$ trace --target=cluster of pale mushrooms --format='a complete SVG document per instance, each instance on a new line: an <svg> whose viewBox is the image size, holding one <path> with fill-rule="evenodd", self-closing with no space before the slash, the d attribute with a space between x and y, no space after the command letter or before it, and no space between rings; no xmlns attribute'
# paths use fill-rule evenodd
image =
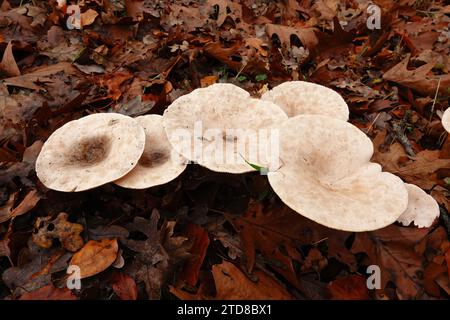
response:
<svg viewBox="0 0 450 320"><path fill-rule="evenodd" d="M268 154L255 156L251 149L262 147L251 144L245 135L229 135L230 129L239 129L249 132L267 129L277 129L279 133L279 166L268 171L268 180L274 191L286 205L298 213L327 227L348 231L369 231L382 228L397 221L407 226L413 222L417 227L429 227L439 215L439 206L433 198L417 186L404 183L398 176L382 171L381 166L370 161L374 150L371 140L359 129L348 122L349 110L345 101L337 92L320 85L299 81L284 83L268 91L259 99L251 98L248 92L232 84L216 84L196 90L175 100L162 115L146 115L135 118L113 113L92 114L66 124L54 132L45 143L36 163L37 176L47 188L67 192L83 191L111 182L126 188L143 189L167 183L181 174L190 161L217 172L242 173L257 170L256 164L260 167L270 167ZM199 152L199 143L202 150L218 149L236 160L230 163L218 161L212 154ZM224 141L243 142L246 147L242 150L224 148ZM189 132L190 148L186 148L178 132ZM214 136L203 136L207 129L213 129ZM203 127L200 135L195 128L199 122Z"/></svg>

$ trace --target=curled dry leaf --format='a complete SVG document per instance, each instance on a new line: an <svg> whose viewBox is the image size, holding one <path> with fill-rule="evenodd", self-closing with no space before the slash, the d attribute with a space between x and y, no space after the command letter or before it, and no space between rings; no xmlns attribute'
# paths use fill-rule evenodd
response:
<svg viewBox="0 0 450 320"><path fill-rule="evenodd" d="M37 191L38 190L33 190L28 193L27 194L18 206L8 211L7 208L4 209L0 211L0 223L2 223L14 217L22 215L28 212L32 209L34 208L41 198L40 197ZM11 198L12 197L9 198L7 206L10 204Z"/></svg>
<svg viewBox="0 0 450 320"><path fill-rule="evenodd" d="M184 265L183 269L180 274L180 278L187 282L189 285L195 286L199 277L200 269L203 263L210 242L208 234L205 230L196 224L190 223L186 228L186 235L188 239L192 241L192 245L189 252L192 256Z"/></svg>
<svg viewBox="0 0 450 320"><path fill-rule="evenodd" d="M20 76L20 71L15 60L12 50L12 42L10 41L7 46L4 52L2 60L0 63L0 71L4 71L8 76Z"/></svg>
<svg viewBox="0 0 450 320"><path fill-rule="evenodd" d="M83 279L98 274L106 269L116 260L118 251L118 244L116 239L104 239L99 241L90 241L78 252L71 259L70 265L77 265L80 269L80 277Z"/></svg>
<svg viewBox="0 0 450 320"><path fill-rule="evenodd" d="M66 250L73 252L77 251L83 246L84 242L80 234L83 230L83 226L76 223L72 223L67 220L69 214L62 212L52 221L51 217L38 217L35 223L35 230L32 236L32 241L42 248L51 248L54 239L58 239Z"/></svg>

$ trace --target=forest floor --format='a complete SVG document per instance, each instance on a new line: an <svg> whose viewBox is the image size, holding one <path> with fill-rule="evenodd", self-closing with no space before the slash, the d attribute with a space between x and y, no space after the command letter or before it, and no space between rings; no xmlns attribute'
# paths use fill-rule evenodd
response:
<svg viewBox="0 0 450 320"><path fill-rule="evenodd" d="M450 294L450 139L442 127L440 117L450 102L450 2L421 0L373 1L381 10L380 28L369 29L367 22L373 16L364 0L323 0L281 1L219 0L197 1L89 0L77 1L81 16L80 29L68 29L76 23L66 12L70 2L58 8L56 1L2 0L0 5L0 293L2 299L275 299L448 299ZM324 85L338 91L350 106L350 120L372 139L375 151L373 160L405 181L417 185L432 195L440 205L441 217L429 228L404 227L397 223L373 232L352 233L333 230L317 224L288 209L272 191L265 177L255 172L243 175L219 174L192 164L180 177L167 184L144 190L129 190L110 184L86 192L64 193L48 190L36 177L34 163L44 141L64 123L92 113L112 111L134 116L150 113L161 114L172 101L196 88L219 82L233 83L247 90L256 97L278 84L289 80L304 80ZM76 260L89 271L79 290L66 288L66 272L73 255L77 251ZM369 265L378 265L381 271L380 289L368 290L366 283Z"/></svg>

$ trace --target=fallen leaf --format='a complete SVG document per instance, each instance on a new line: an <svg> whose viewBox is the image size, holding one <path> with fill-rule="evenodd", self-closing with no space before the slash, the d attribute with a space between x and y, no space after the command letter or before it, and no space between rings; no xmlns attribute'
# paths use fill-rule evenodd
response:
<svg viewBox="0 0 450 320"><path fill-rule="evenodd" d="M33 242L44 248L50 248L53 244L53 239L58 239L63 247L67 250L72 252L76 252L83 246L84 242L80 234L84 229L82 225L76 223L72 223L67 220L68 214L61 211L56 218L52 220L51 217L40 217L36 219L34 231L32 237Z"/></svg>
<svg viewBox="0 0 450 320"><path fill-rule="evenodd" d="M206 87L213 84L217 82L218 78L217 76L213 75L211 76L206 76L201 79L200 80L201 87Z"/></svg>
<svg viewBox="0 0 450 320"><path fill-rule="evenodd" d="M89 240L81 250L74 254L69 265L74 265L80 267L80 275L81 279L95 275L107 269L116 259L118 251L118 244L116 239L102 239L104 240L97 241Z"/></svg>
<svg viewBox="0 0 450 320"><path fill-rule="evenodd" d="M81 13L80 17L81 21L81 27L87 26L93 23L98 15L98 14L95 10L91 9L88 9L88 10L82 13Z"/></svg>
<svg viewBox="0 0 450 320"><path fill-rule="evenodd" d="M158 229L158 223L160 216L158 211L154 209L149 220L139 217L135 217L132 223L127 226L130 231L137 231L142 233L148 237L144 241L129 239L123 240L124 245L138 253L130 268L136 273L135 280L144 282L149 299L156 299L160 298L161 289L168 279L173 273L177 265L182 262L190 256L188 252L191 245L186 237L173 237L175 222L173 221L166 222Z"/></svg>
<svg viewBox="0 0 450 320"><path fill-rule="evenodd" d="M12 50L12 42L10 41L7 46L4 52L2 60L0 63L0 70L2 70L9 76L20 76L20 71L15 60Z"/></svg>
<svg viewBox="0 0 450 320"><path fill-rule="evenodd" d="M297 36L301 42L306 48L311 49L315 47L318 43L318 40L314 28L298 28L281 25L267 24L266 29L267 34L271 37L275 34L279 37L281 43L287 46L291 46L291 35Z"/></svg>
<svg viewBox="0 0 450 320"><path fill-rule="evenodd" d="M202 265L210 242L207 232L202 228L195 224L191 223L187 225L185 233L186 237L193 243L189 251L192 257L186 261L182 270L180 273L180 278L185 281L192 286L196 285L200 271Z"/></svg>
<svg viewBox="0 0 450 320"><path fill-rule="evenodd" d="M247 258L247 267L250 273L256 261L256 249L265 257L272 267L284 277L292 284L300 289L300 285L294 265L302 262L302 257L297 247L300 245L311 245L317 242L326 241L329 247L330 257L335 257L339 260L350 265L351 269L355 268L356 262L353 255L344 247L345 239L349 237L350 233L329 229L303 217L290 209L286 206L270 208L264 208L259 202L253 201L249 205L246 214L243 216L226 215L226 218L230 221L241 238L242 246Z"/></svg>
<svg viewBox="0 0 450 320"><path fill-rule="evenodd" d="M369 299L369 294L365 277L358 275L349 275L347 276L339 277L333 281L328 284L328 289L331 295L331 298L337 300L365 300Z"/></svg>
<svg viewBox="0 0 450 320"><path fill-rule="evenodd" d="M41 198L40 197L37 191L38 190L33 190L28 193L27 194L18 206L13 209L8 213L0 213L0 223L2 223L10 219L24 214L28 212L32 209L34 208Z"/></svg>
<svg viewBox="0 0 450 320"><path fill-rule="evenodd" d="M408 299L417 298L423 285L423 281L418 274L423 274L424 260L414 249L415 245L428 234L429 230L423 229L399 227L394 224L382 229L370 232L365 232L357 233L351 251L355 253L365 252L368 256L371 265L378 265L381 269L381 285L383 289L390 280L396 285L397 296L401 299Z"/></svg>
<svg viewBox="0 0 450 320"><path fill-rule="evenodd" d="M441 75L437 76L432 74L431 71L435 66L436 62L432 61L413 70L408 70L407 67L410 58L410 54L408 54L405 59L384 73L383 78L387 80L395 82L415 90L424 95L434 96L437 90L438 84L439 82L439 91L444 94L450 85L450 74Z"/></svg>
<svg viewBox="0 0 450 320"><path fill-rule="evenodd" d="M67 288L57 288L51 284L45 286L31 292L24 293L18 300L79 300L72 292L72 291Z"/></svg>
<svg viewBox="0 0 450 320"><path fill-rule="evenodd" d="M133 278L126 274L119 272L114 274L112 282L113 282L112 286L113 290L118 297L122 300L137 300L138 295L137 288L136 284Z"/></svg>
<svg viewBox="0 0 450 320"><path fill-rule="evenodd" d="M182 290L172 287L170 288L170 292L182 300L212 300L210 299L219 300L289 300L293 299L292 295L274 279L263 272L255 269L254 276L258 279L254 282L248 279L244 273L232 263L224 261L220 264L214 265L212 268L216 291L216 295L213 297L206 296L201 292L198 294L190 294Z"/></svg>
<svg viewBox="0 0 450 320"><path fill-rule="evenodd" d="M48 66L41 67L37 69L30 73L27 73L19 76L3 79L4 83L7 85L19 87L26 88L34 90L40 90L45 88L40 85L36 85L37 82L42 83L49 82L53 82L50 76L59 72L63 72L67 74L73 74L75 70L71 63L65 62L61 62L56 64Z"/></svg>

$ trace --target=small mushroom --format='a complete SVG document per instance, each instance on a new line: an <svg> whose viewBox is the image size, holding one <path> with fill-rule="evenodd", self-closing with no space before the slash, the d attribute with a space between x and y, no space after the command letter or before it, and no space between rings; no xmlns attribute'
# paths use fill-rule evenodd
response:
<svg viewBox="0 0 450 320"><path fill-rule="evenodd" d="M118 185L126 188L141 189L152 187L166 183L174 179L184 171L187 165L187 160L173 150L168 140L162 125L162 116L153 114L135 118L138 123L144 128L146 139L144 151L135 168L125 176L114 182Z"/></svg>
<svg viewBox="0 0 450 320"><path fill-rule="evenodd" d="M372 142L364 133L350 123L320 115L300 115L289 119L283 125L280 132L280 156L282 165L277 171L268 173L270 185L283 202L298 213L327 227L348 231L368 231L382 228L395 222L407 207L408 193L401 179L390 173L382 172L379 164L370 162L373 152Z"/></svg>
<svg viewBox="0 0 450 320"><path fill-rule="evenodd" d="M447 108L443 114L442 119L442 124L444 128L447 132L450 132L450 108Z"/></svg>
<svg viewBox="0 0 450 320"><path fill-rule="evenodd" d="M399 222L405 226L410 225L412 221L417 227L421 228L425 227L429 227L433 224L434 220L438 217L440 213L439 206L435 199L417 186L412 184L404 184L408 192L408 204L407 208L397 220Z"/></svg>
<svg viewBox="0 0 450 320"><path fill-rule="evenodd" d="M251 98L248 92L232 84L215 84L208 87L197 89L175 100L165 111L163 117L163 125L169 140L175 150L186 158L214 171L234 173L242 173L256 170L247 163L255 164L265 167L272 167L272 160L268 141L272 133L271 128L278 133L277 126L287 119L286 114L274 103Z"/></svg>
<svg viewBox="0 0 450 320"><path fill-rule="evenodd" d="M302 114L310 114L323 115L342 120L347 122L349 115L349 110L347 105L343 98L335 91L324 86L308 82L300 81L285 82L275 87L262 95L261 99L273 102L281 107L290 118Z"/></svg>
<svg viewBox="0 0 450 320"><path fill-rule="evenodd" d="M88 190L118 179L130 172L136 165L144 150L145 142L145 134L143 128L131 117L115 113L101 113L90 115L67 123L55 131L44 144L36 162L36 173L41 182L48 188L60 191L69 192Z"/></svg>

